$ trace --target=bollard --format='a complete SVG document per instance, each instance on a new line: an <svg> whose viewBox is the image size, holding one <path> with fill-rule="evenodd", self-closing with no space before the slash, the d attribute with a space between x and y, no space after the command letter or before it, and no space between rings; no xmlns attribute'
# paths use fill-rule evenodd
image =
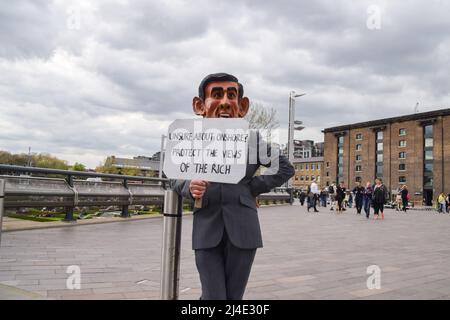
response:
<svg viewBox="0 0 450 320"><path fill-rule="evenodd" d="M177 300L179 293L180 256L181 242L182 212L182 198L174 190L166 190L164 195L163 228L162 253L161 266L161 285L160 296L161 300Z"/></svg>
<svg viewBox="0 0 450 320"><path fill-rule="evenodd" d="M0 247L1 245L1 239L2 227L2 223L4 211L4 205L5 187L5 180L0 180Z"/></svg>

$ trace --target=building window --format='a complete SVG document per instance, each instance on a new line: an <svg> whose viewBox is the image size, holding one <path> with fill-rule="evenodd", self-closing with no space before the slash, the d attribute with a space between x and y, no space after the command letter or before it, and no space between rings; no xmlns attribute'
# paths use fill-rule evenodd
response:
<svg viewBox="0 0 450 320"><path fill-rule="evenodd" d="M375 172L375 177L383 177L383 131L377 131L376 134L376 143L375 148L376 146L375 155L376 153Z"/></svg>
<svg viewBox="0 0 450 320"><path fill-rule="evenodd" d="M306 171L307 170L309 169L309 165L307 163L305 166Z"/></svg>
<svg viewBox="0 0 450 320"><path fill-rule="evenodd" d="M433 163L431 162L427 163L425 163L424 166L424 174L431 174L432 176L433 172Z"/></svg>
<svg viewBox="0 0 450 320"><path fill-rule="evenodd" d="M344 164L343 160L344 144L344 138L343 136L339 136L338 139L338 143L337 148L338 146L337 163L337 175L336 182L339 183L342 181L343 181L343 168Z"/></svg>
<svg viewBox="0 0 450 320"><path fill-rule="evenodd" d="M400 140L399 143L399 147L406 147L406 140Z"/></svg>
<svg viewBox="0 0 450 320"><path fill-rule="evenodd" d="M383 149L383 142L378 142L377 145L377 151L382 151Z"/></svg>
<svg viewBox="0 0 450 320"><path fill-rule="evenodd" d="M399 136L403 136L406 135L406 129L404 128L400 128L399 131Z"/></svg>
<svg viewBox="0 0 450 320"><path fill-rule="evenodd" d="M309 181L309 176L306 176L305 179L307 181Z"/></svg>
<svg viewBox="0 0 450 320"><path fill-rule="evenodd" d="M300 170L303 170L303 164L300 165Z"/></svg>
<svg viewBox="0 0 450 320"><path fill-rule="evenodd" d="M405 159L406 157L406 152L400 152L399 155L399 159Z"/></svg>
<svg viewBox="0 0 450 320"><path fill-rule="evenodd" d="M311 164L311 170L315 170L315 164Z"/></svg>
<svg viewBox="0 0 450 320"><path fill-rule="evenodd" d="M317 182L320 182L320 178L322 177L318 176L317 177Z"/></svg>
<svg viewBox="0 0 450 320"><path fill-rule="evenodd" d="M355 170L357 171L355 172L361 172L362 170L362 166L361 165L357 165Z"/></svg>
<svg viewBox="0 0 450 320"><path fill-rule="evenodd" d="M326 175L328 178L329 176L329 172L327 170Z"/></svg>
<svg viewBox="0 0 450 320"><path fill-rule="evenodd" d="M363 134L360 133L356 134L356 140L362 140L362 135Z"/></svg>
<svg viewBox="0 0 450 320"><path fill-rule="evenodd" d="M328 161L326 164L327 169L328 168L330 167L330 163Z"/></svg>
<svg viewBox="0 0 450 320"><path fill-rule="evenodd" d="M433 186L433 177L431 176L425 176L424 179L424 187L427 188L432 188Z"/></svg>
<svg viewBox="0 0 450 320"><path fill-rule="evenodd" d="M404 176L399 176L399 183L406 183L406 177Z"/></svg>
<svg viewBox="0 0 450 320"><path fill-rule="evenodd" d="M356 155L356 161L361 161L362 160L362 156L360 155Z"/></svg>
<svg viewBox="0 0 450 320"><path fill-rule="evenodd" d="M362 178L358 176L355 178L355 182L360 182L361 184Z"/></svg>
<svg viewBox="0 0 450 320"><path fill-rule="evenodd" d="M424 135L427 137L433 137L433 125L428 125L424 126Z"/></svg>
<svg viewBox="0 0 450 320"><path fill-rule="evenodd" d="M434 143L433 140L433 138L425 138L424 144L425 148L430 147L432 148Z"/></svg>
<svg viewBox="0 0 450 320"><path fill-rule="evenodd" d="M321 168L321 164L317 164L317 170L320 170Z"/></svg>
<svg viewBox="0 0 450 320"><path fill-rule="evenodd" d="M377 165L376 168L376 177L382 177L383 173L383 165Z"/></svg>
<svg viewBox="0 0 450 320"><path fill-rule="evenodd" d="M312 181L316 178L315 177L313 174L311 177L311 181Z"/></svg>
<svg viewBox="0 0 450 320"><path fill-rule="evenodd" d="M425 150L425 160L433 160L433 150Z"/></svg>
<svg viewBox="0 0 450 320"><path fill-rule="evenodd" d="M401 171L405 171L406 169L406 164L399 164L399 170Z"/></svg>
<svg viewBox="0 0 450 320"><path fill-rule="evenodd" d="M300 181L304 181L304 176L301 176L300 179Z"/></svg>
<svg viewBox="0 0 450 320"><path fill-rule="evenodd" d="M361 144L357 144L356 147L356 151L361 151L362 149L362 145Z"/></svg>
<svg viewBox="0 0 450 320"><path fill-rule="evenodd" d="M378 153L377 156L377 162L383 162L383 154L382 153Z"/></svg>

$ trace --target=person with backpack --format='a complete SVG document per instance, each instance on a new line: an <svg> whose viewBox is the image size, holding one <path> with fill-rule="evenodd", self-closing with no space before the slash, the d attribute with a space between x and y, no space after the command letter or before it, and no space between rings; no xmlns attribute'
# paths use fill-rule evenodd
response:
<svg viewBox="0 0 450 320"><path fill-rule="evenodd" d="M384 220L384 205L386 201L386 196L387 192L386 188L379 177L375 181L375 185L373 189L373 197L372 199L374 208L374 212L375 220L378 220L379 216L379 213L381 213L381 219Z"/></svg>

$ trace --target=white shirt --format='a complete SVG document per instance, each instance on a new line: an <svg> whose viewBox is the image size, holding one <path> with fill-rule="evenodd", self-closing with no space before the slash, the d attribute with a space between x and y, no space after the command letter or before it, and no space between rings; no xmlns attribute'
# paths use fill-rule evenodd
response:
<svg viewBox="0 0 450 320"><path fill-rule="evenodd" d="M311 191L313 194L317 194L319 193L317 184L314 182L312 182L310 186Z"/></svg>

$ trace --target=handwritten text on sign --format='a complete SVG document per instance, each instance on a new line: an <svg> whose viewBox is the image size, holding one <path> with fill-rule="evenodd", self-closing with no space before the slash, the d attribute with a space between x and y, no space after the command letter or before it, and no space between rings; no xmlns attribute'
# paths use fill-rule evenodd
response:
<svg viewBox="0 0 450 320"><path fill-rule="evenodd" d="M248 127L248 122L242 119L194 119L192 120L175 120L169 127L164 166L164 172L170 179L201 179L213 182L230 183L237 183L245 176L247 160L247 148L249 136Z"/></svg>

